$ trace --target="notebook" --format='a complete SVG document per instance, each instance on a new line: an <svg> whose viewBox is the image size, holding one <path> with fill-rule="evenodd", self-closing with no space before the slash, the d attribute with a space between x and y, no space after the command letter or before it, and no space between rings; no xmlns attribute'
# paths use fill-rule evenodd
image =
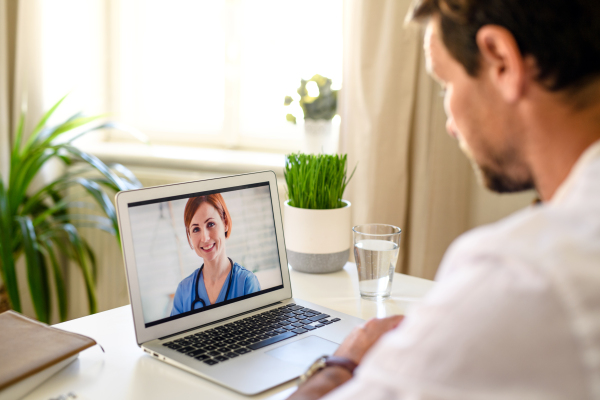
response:
<svg viewBox="0 0 600 400"><path fill-rule="evenodd" d="M13 311L8 311L0 314L0 355L2 362L0 362L0 399L13 399L20 398L77 358L79 352L97 344L94 340L88 337L54 328L26 317Z"/></svg>
<svg viewBox="0 0 600 400"><path fill-rule="evenodd" d="M291 288L276 176L272 170L220 178L153 187L118 193L116 199L123 251L137 343L150 356L241 393L252 395L297 378L317 358L334 352L348 333L363 320L293 297Z"/></svg>

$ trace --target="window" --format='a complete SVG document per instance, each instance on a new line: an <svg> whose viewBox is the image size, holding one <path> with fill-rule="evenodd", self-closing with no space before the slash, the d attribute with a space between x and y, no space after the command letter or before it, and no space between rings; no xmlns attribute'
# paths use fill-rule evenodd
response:
<svg viewBox="0 0 600 400"><path fill-rule="evenodd" d="M91 49L78 44L79 51L70 55L74 60L66 70L75 69L74 64L86 68L102 66L104 75L100 81L107 82L105 91L98 89L87 92L92 96L105 96L106 109L117 119L142 131L155 143L208 145L230 148L267 149L287 151L299 149L302 129L302 119L297 126L287 122L285 116L290 110L283 105L284 96L295 94L301 78L307 79L317 73L333 79L334 86L340 88L342 81L342 0L120 0L92 1L60 0L44 10L45 21L51 16L53 23L45 25L44 31L54 31L52 43L48 43L45 57L50 60L70 43L85 41L85 35L92 35L100 49ZM86 28L67 34L63 26L73 21L63 15L78 16L77 23ZM79 91L88 89L81 82L83 74L72 74L70 84ZM70 79L63 69L61 83L65 92L72 88L64 84ZM119 140L124 137L120 134L111 133L110 140ZM63 58L53 64L65 63L69 55L62 54ZM55 83L51 93L58 93ZM98 39L97 29L104 30ZM97 63L99 57L104 57L104 62ZM84 22L96 18L92 24ZM295 115L302 114L297 107Z"/></svg>

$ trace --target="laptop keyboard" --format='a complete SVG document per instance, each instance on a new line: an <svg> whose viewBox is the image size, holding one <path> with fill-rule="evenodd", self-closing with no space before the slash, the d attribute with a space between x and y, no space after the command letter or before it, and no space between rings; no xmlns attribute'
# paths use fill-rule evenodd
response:
<svg viewBox="0 0 600 400"><path fill-rule="evenodd" d="M291 303L285 306L217 327L172 341L163 343L163 345L201 361L209 365L214 365L273 344L308 332L341 320L314 310Z"/></svg>

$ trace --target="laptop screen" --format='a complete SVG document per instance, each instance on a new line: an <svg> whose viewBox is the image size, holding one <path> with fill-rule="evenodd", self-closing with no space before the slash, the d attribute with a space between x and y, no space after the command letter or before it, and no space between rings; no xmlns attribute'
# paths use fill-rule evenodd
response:
<svg viewBox="0 0 600 400"><path fill-rule="evenodd" d="M269 183L263 182L213 191L208 191L131 203L127 204L137 268L143 316L146 328L283 288L283 280L277 242Z"/></svg>

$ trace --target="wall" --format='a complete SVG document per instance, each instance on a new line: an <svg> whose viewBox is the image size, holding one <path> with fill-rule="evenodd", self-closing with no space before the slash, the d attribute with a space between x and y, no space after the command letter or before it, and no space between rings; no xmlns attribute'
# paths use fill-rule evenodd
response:
<svg viewBox="0 0 600 400"><path fill-rule="evenodd" d="M478 183L474 173L470 185L470 199L471 205L468 217L469 218L468 225L470 229L486 224L495 222L519 210L532 204L536 196L535 191L530 191L514 194L495 194L484 188Z"/></svg>

